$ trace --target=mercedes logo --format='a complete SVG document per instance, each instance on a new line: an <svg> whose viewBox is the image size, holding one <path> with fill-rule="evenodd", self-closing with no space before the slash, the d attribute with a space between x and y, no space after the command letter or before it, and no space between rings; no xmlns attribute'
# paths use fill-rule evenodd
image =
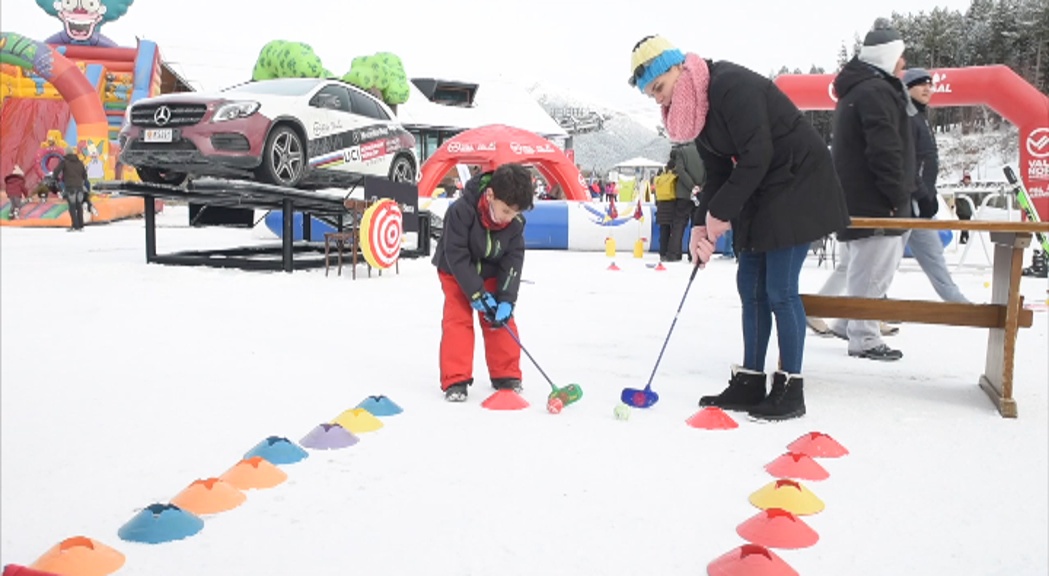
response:
<svg viewBox="0 0 1049 576"><path fill-rule="evenodd" d="M161 106L155 110L153 117L154 123L158 126L164 126L170 122L172 115L171 109L166 106Z"/></svg>

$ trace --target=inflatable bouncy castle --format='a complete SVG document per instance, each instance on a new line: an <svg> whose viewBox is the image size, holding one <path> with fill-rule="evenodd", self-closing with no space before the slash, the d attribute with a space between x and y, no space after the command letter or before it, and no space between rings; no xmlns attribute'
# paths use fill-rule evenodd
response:
<svg viewBox="0 0 1049 576"><path fill-rule="evenodd" d="M76 10L67 10L65 3L48 0L37 0L37 4L48 14L61 22L62 30L42 42L11 32L0 32L0 179L12 173L17 165L24 173L27 187L32 192L55 167L68 148L73 148L86 166L90 180L138 179L133 169L119 165L116 140L128 106L139 99L162 94L163 67L157 45L149 40L140 40L135 47L120 47L100 33L102 25L123 16L134 0L103 0L77 3ZM4 194L0 199L0 225L39 226L66 226L69 220L62 201L55 196L22 207L18 220L11 221L10 203ZM137 198L92 197L98 213L92 217L95 222L140 215L143 211L142 200Z"/></svg>

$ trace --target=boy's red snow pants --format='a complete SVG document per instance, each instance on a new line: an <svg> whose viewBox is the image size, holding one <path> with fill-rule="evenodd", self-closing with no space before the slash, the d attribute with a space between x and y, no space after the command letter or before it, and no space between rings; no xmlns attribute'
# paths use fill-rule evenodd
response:
<svg viewBox="0 0 1049 576"><path fill-rule="evenodd" d="M472 380L475 338L473 317L475 313L466 296L453 275L438 270L439 279L445 296L442 323L442 334L440 346L440 380L442 391L452 385ZM478 313L482 329L486 361L490 379L510 378L521 379L520 362L520 348L504 328L493 328L485 319L483 314ZM485 290L495 293L497 282L495 278L485 280ZM506 324L518 336L516 323L512 317Z"/></svg>

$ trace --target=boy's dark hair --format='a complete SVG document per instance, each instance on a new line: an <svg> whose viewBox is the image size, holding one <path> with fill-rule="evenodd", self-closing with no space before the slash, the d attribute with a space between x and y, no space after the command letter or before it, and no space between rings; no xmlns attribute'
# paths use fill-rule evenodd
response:
<svg viewBox="0 0 1049 576"><path fill-rule="evenodd" d="M531 174L525 166L517 163L508 163L499 166L492 174L487 186L493 190L494 197L521 211L532 210L535 192Z"/></svg>

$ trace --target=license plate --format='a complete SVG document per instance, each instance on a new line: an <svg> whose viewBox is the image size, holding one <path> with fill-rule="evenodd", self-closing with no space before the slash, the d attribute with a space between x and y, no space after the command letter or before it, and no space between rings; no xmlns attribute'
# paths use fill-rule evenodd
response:
<svg viewBox="0 0 1049 576"><path fill-rule="evenodd" d="M148 129L144 131L144 142L167 142L169 143L173 141L173 129Z"/></svg>

